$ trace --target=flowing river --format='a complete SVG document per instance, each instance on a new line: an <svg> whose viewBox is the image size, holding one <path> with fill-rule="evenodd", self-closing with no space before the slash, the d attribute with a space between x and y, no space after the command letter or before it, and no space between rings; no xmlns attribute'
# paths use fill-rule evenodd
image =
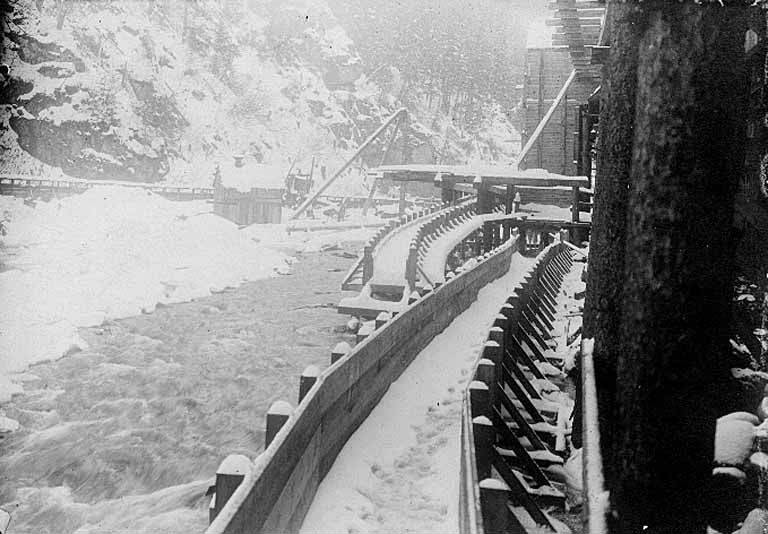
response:
<svg viewBox="0 0 768 534"><path fill-rule="evenodd" d="M23 428L0 441L0 507L12 514L10 533L46 534L129 532L133 534L202 532L207 525L208 488L223 457L233 452L255 457L263 448L266 409L274 400L285 399L296 405L299 373L308 365L328 366L331 346L350 336L343 331L347 319L333 309L343 294L338 287L359 244L344 244L341 249L303 255L288 275L259 281L191 302L163 307L150 314L127 318L80 331L90 348L52 362L35 365L25 374L25 392L3 406L7 415L21 422Z"/></svg>

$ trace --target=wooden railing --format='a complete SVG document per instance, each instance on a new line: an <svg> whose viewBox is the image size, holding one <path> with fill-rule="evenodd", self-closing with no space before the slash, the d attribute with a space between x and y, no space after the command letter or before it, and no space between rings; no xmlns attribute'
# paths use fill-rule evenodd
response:
<svg viewBox="0 0 768 534"><path fill-rule="evenodd" d="M512 255L516 249L516 240L511 239L478 259L476 267L456 275L438 289L412 298L409 307L393 317L383 312L372 326L361 327L354 350L342 342L331 355L331 366L320 373L315 369L307 369L300 379L300 402L294 411L283 402L276 403L267 415L267 448L254 464L241 456L226 459L217 475L216 493L211 510L211 522L207 534L297 532L319 485L346 442L412 360L457 316L471 305L481 288L508 271Z"/></svg>
<svg viewBox="0 0 768 534"><path fill-rule="evenodd" d="M171 199L183 200L202 199L212 199L214 195L214 189L209 187L192 187L120 181L93 181L71 178L61 178L53 179L34 176L0 174L0 194L7 195L23 194L28 195L47 195L80 193L94 187L107 186L116 186L130 188L136 188L148 190Z"/></svg>
<svg viewBox="0 0 768 534"><path fill-rule="evenodd" d="M459 212L455 210L456 204L444 203L427 207L415 212L391 220L377 231L365 244L362 253L346 274L342 282L342 290L360 290L373 277L373 258L375 250L387 237L404 226L419 220L423 220L419 229L423 226L438 220L457 217ZM415 272L415 265L409 254L409 263L406 268L407 273ZM409 278L409 283L413 288L413 278ZM410 245L419 245L412 241Z"/></svg>
<svg viewBox="0 0 768 534"><path fill-rule="evenodd" d="M561 410L548 414L555 407L545 403L533 381L546 378L540 363L559 363L550 355L549 361L545 355L547 345L545 337L551 329L555 311L555 299L564 276L572 262L569 248L561 242L547 247L540 255L528 275L501 308L489 331L487 340L471 372L472 379L465 390L462 402L459 530L461 534L528 532L533 524L547 531L556 532L555 525L542 510L545 506L564 505L564 496L550 481L546 466L562 463L562 458L554 453L564 451L564 415ZM557 425L552 425L548 420L553 414Z"/></svg>

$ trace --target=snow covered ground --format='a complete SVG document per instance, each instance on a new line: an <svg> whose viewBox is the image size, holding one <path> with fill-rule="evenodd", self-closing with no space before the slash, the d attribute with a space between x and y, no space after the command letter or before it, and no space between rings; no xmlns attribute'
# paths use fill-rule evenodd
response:
<svg viewBox="0 0 768 534"><path fill-rule="evenodd" d="M249 281L286 273L294 260L291 255L295 251L312 251L343 239L367 239L372 229L357 229L340 232L287 233L284 225L256 225L240 231L235 224L211 213L212 205L205 202L173 202L147 191L108 186L95 188L76 196L28 205L13 197L0 197L0 208L7 233L0 243L0 293L3 301L0 316L0 403L21 388L9 381L9 374L21 371L33 363L57 358L85 347L77 332L78 327L98 325L107 320L150 312L158 305L191 300Z"/></svg>
<svg viewBox="0 0 768 534"><path fill-rule="evenodd" d="M477 300L426 347L393 385L370 415L350 439L320 486L301 530L303 534L317 533L430 532L441 533L456 532L458 528L458 476L461 391L468 378L469 369L477 357L495 315L534 260L515 254L508 274L480 290Z"/></svg>

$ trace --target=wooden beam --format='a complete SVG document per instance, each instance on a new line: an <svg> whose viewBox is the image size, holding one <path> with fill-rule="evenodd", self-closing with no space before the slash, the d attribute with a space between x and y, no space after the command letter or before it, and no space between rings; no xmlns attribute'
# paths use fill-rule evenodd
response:
<svg viewBox="0 0 768 534"><path fill-rule="evenodd" d="M568 90L576 77L576 70L573 70L566 81L555 99L547 112L541 120L523 148L518 158L517 163L519 165L524 162L525 159L541 135L543 131L553 116L555 111L564 98Z"/></svg>
<svg viewBox="0 0 768 534"><path fill-rule="evenodd" d="M394 113L372 134L362 143L356 151L345 163L331 178L321 185L319 189L304 202L291 217L291 220L295 220L300 215L315 201L317 197L335 181L359 156L391 123L407 114L406 108L401 108Z"/></svg>

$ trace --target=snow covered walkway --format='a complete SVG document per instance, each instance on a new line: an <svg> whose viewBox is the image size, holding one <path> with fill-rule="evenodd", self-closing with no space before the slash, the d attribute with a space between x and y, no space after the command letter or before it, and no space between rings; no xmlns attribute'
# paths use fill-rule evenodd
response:
<svg viewBox="0 0 768 534"><path fill-rule="evenodd" d="M462 388L487 336L487 332L498 309L535 260L514 254L509 273L479 291L477 300L426 347L392 386L374 410L350 439L320 486L301 529L301 533L362 532L431 532L444 534L458 530L460 400Z"/></svg>

